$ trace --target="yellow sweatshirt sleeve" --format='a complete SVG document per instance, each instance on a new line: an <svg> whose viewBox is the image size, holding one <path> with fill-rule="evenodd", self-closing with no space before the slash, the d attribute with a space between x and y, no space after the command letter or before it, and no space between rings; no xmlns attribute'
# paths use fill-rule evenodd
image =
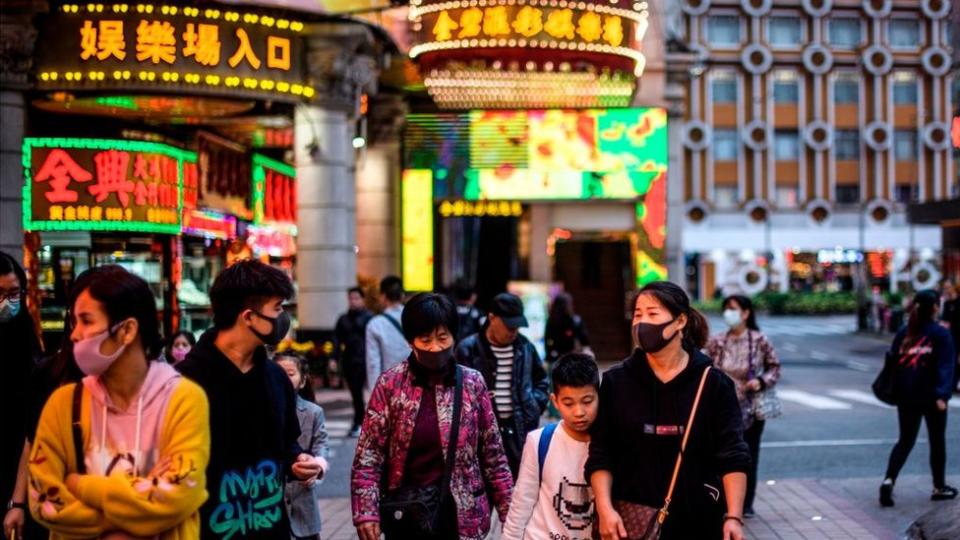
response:
<svg viewBox="0 0 960 540"><path fill-rule="evenodd" d="M65 486L68 474L77 472L71 422L72 401L74 385L67 385L56 390L48 400L41 414L28 465L29 475L29 508L32 515L39 523L53 532L68 538L86 537L98 537L111 527L101 510L80 500ZM90 426L90 408L89 395L85 394L81 410L81 425Z"/></svg>
<svg viewBox="0 0 960 540"><path fill-rule="evenodd" d="M159 463L168 462L170 466L158 475L155 471L145 471L138 477L84 475L79 482L78 497L91 507L102 508L106 520L120 525L123 530L136 536L153 536L176 527L196 513L207 498L205 475L210 449L209 408L204 389L183 377L171 396L159 439Z"/></svg>

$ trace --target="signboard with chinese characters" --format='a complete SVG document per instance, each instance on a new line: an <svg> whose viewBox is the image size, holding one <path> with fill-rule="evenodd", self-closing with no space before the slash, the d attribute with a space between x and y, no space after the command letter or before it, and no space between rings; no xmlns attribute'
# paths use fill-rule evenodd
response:
<svg viewBox="0 0 960 540"><path fill-rule="evenodd" d="M266 157L259 154L253 154L253 179L252 177L254 211L253 220L255 224L270 223L277 223L297 225L296 172L294 168L284 163Z"/></svg>
<svg viewBox="0 0 960 540"><path fill-rule="evenodd" d="M640 46L648 26L648 2L631 0L517 0L488 2L433 0L413 0L408 14L418 41L408 54L418 62L427 90L440 107L451 109L628 107L636 87L636 79L642 75L646 62Z"/></svg>
<svg viewBox="0 0 960 540"><path fill-rule="evenodd" d="M54 90L90 90L117 89L231 95L247 95L292 101L312 98L315 90L306 83L303 65L302 22L260 13L247 13L226 9L144 4L66 4L44 19L40 27L36 67L38 88Z"/></svg>
<svg viewBox="0 0 960 540"><path fill-rule="evenodd" d="M61 138L26 138L23 145L23 163L26 182L23 190L24 208L23 221L25 229L33 231L58 230L134 231L179 234L181 226L182 191L185 162L195 162L196 158L193 153L160 143L118 140Z"/></svg>

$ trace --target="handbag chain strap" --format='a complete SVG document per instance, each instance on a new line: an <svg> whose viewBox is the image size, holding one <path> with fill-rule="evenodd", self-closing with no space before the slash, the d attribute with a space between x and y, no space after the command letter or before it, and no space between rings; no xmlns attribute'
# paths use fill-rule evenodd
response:
<svg viewBox="0 0 960 540"><path fill-rule="evenodd" d="M683 436L680 450L677 457L668 490L665 499L664 506L658 511L657 522L662 526L669 513L668 510L676 484L681 466L683 455L685 451L707 378L711 368L710 365L704 369Z"/></svg>

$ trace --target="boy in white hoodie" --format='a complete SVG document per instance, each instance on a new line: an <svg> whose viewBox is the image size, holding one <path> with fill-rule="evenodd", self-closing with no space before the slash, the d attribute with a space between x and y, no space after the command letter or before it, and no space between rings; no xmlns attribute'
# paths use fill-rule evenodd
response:
<svg viewBox="0 0 960 540"><path fill-rule="evenodd" d="M502 534L502 540L591 540L594 515L594 497L588 481L584 477L584 465L587 459L590 439L589 429L596 417L599 403L599 370L593 358L585 354L571 353L561 357L553 367L551 401L560 413L561 421L529 433L524 446L519 473L514 489L511 505Z"/></svg>

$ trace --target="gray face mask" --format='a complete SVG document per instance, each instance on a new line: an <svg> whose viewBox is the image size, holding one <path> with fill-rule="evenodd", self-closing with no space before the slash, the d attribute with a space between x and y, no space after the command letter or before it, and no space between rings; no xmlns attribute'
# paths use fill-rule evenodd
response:
<svg viewBox="0 0 960 540"><path fill-rule="evenodd" d="M20 299L18 298L15 300L6 299L0 302L0 323L8 322L18 315L21 305Z"/></svg>

